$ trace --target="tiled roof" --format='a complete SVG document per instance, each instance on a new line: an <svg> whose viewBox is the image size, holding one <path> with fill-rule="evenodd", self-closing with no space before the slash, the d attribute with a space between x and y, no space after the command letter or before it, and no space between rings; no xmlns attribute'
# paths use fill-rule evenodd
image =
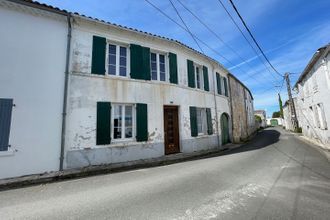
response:
<svg viewBox="0 0 330 220"><path fill-rule="evenodd" d="M69 15L71 14L82 17L101 22L105 24L132 31L151 36L165 40L178 44L200 55L205 57L210 60L216 63L220 66L225 70L236 80L244 87L247 89L253 99L252 93L251 92L237 77L232 74L220 63L216 60L196 50L181 42L177 40L158 35L148 32L143 31L114 23L113 23L100 19L89 16L84 15L77 12L72 12L56 7L43 3L37 2L39 1L27 0L7 0L7 1L21 4L26 5L32 7L38 8L43 10L47 10L52 12L64 15Z"/></svg>

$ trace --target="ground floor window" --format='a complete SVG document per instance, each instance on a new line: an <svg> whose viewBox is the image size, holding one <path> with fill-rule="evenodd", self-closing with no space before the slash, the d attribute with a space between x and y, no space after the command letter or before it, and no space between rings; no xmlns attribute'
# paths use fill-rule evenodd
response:
<svg viewBox="0 0 330 220"><path fill-rule="evenodd" d="M112 121L112 125L113 123L112 130L112 137L114 140L129 139L134 137L134 129L133 129L135 125L134 122L134 113L133 108L134 106L130 104L113 104L112 109L112 116L113 114Z"/></svg>
<svg viewBox="0 0 330 220"><path fill-rule="evenodd" d="M207 126L206 113L206 109L204 108L196 108L197 118L196 116L197 120L197 127L198 135L203 135L207 133Z"/></svg>

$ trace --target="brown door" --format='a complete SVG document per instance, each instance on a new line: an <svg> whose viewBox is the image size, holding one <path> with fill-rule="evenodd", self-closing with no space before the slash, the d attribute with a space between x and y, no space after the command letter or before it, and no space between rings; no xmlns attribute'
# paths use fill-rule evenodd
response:
<svg viewBox="0 0 330 220"><path fill-rule="evenodd" d="M176 106L164 106L164 120L165 150L165 154L169 154L176 153L180 152L179 145L179 135L178 114L178 107Z"/></svg>

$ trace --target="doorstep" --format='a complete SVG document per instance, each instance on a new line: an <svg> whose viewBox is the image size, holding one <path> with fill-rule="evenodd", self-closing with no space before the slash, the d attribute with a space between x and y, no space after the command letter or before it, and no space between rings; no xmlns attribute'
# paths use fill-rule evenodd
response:
<svg viewBox="0 0 330 220"><path fill-rule="evenodd" d="M29 175L18 177L4 179L0 180L0 191L5 190L27 186L38 184L43 184L58 181L81 177L85 177L95 175L112 173L144 168L166 165L192 160L200 159L224 155L227 152L242 146L244 144L230 144L225 145L223 149L217 149L200 151L189 153L179 153L175 154L167 155L157 158L147 159L102 165L92 166L76 169L70 169L62 171L57 171L46 173Z"/></svg>

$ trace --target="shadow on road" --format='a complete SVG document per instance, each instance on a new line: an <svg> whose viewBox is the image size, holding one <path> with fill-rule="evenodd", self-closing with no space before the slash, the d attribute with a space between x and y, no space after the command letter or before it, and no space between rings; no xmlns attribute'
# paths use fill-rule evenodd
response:
<svg viewBox="0 0 330 220"><path fill-rule="evenodd" d="M280 138L281 133L273 129L267 129L260 132L250 141L246 144L244 144L241 146L235 149L229 151L224 154L225 155L233 154L238 153L255 150L261 149L271 145L279 141L279 136Z"/></svg>

